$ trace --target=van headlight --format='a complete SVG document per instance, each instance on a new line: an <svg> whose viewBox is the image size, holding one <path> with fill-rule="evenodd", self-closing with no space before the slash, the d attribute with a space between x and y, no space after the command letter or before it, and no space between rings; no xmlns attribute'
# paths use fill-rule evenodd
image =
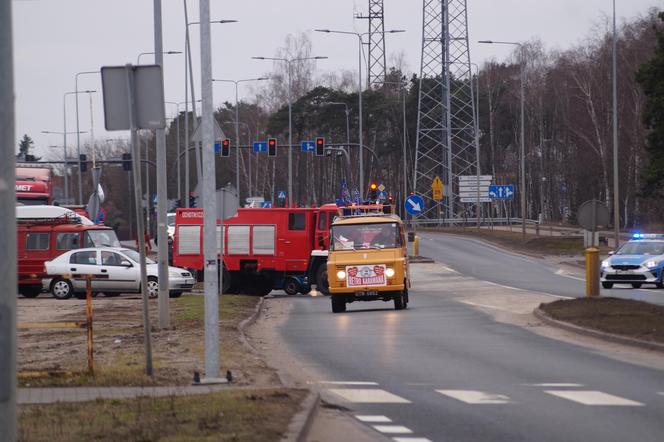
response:
<svg viewBox="0 0 664 442"><path fill-rule="evenodd" d="M388 268L385 270L385 274L388 278L392 278L395 274L395 273L394 269L390 268Z"/></svg>
<svg viewBox="0 0 664 442"><path fill-rule="evenodd" d="M342 270L341 270L337 272L337 278L340 280L344 280L346 277L346 272Z"/></svg>

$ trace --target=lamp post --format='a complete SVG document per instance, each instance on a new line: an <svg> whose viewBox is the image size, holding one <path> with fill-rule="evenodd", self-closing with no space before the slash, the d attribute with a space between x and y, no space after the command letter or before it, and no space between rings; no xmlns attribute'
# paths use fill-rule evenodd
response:
<svg viewBox="0 0 664 442"><path fill-rule="evenodd" d="M41 131L41 133L46 134L52 134L63 135L65 144L62 146L49 146L52 147L62 147L64 150L64 160L65 164L64 169L65 173L64 174L64 196L65 200L69 205L69 196L68 173L68 161L66 139L66 134L83 133L87 133L87 131L75 132L66 132L66 118L65 121L65 132L55 131Z"/></svg>
<svg viewBox="0 0 664 442"><path fill-rule="evenodd" d="M512 42L484 40L478 42L480 43L487 44L498 44L519 46L520 52L520 139L520 157L521 155L520 164L521 168L520 173L520 198L521 206L522 228L522 240L525 241L526 233L526 226L525 222L526 216L525 204L526 206L525 187L525 107L524 78L524 69L525 59L524 48L522 44L518 42Z"/></svg>
<svg viewBox="0 0 664 442"><path fill-rule="evenodd" d="M616 13L615 0L613 0L613 15L612 50L612 109L613 143L613 197L614 225L615 247L617 249L620 243L620 233L619 194L619 184L618 177L619 173L618 164L618 131L617 108L617 43L616 20Z"/></svg>
<svg viewBox="0 0 664 442"><path fill-rule="evenodd" d="M288 154L288 196L291 207L294 198L292 184L292 89L292 85L291 64L294 62L310 60L315 60L326 59L329 57L323 56L315 56L313 57L289 58L267 57L252 57L252 59L263 60L281 61L287 63L288 79L288 97L289 119Z"/></svg>
<svg viewBox="0 0 664 442"><path fill-rule="evenodd" d="M252 193L251 159L251 156L249 156L248 165L248 175L247 192L250 197ZM238 121L237 124L244 126L248 135L249 143L250 145L251 131L250 127L248 123ZM222 123L227 124L231 124L235 125L236 121L229 120L227 121L222 121ZM239 136L238 138L238 144L240 144ZM239 194L238 197L239 199Z"/></svg>
<svg viewBox="0 0 664 442"><path fill-rule="evenodd" d="M360 147L359 156L359 166L360 170L359 177L359 187L364 195L364 178L363 155L363 124L362 87L362 52L363 36L370 34L368 33L360 33L352 31L342 31L326 29L315 29L316 32L341 34L350 35L355 35L358 39L358 97L359 115L358 122L359 126L358 139L358 143ZM406 31L404 30L389 30L382 33L401 33Z"/></svg>
<svg viewBox="0 0 664 442"><path fill-rule="evenodd" d="M67 92L63 94L63 133L62 131L63 139L64 150L65 160L65 172L67 167L67 144L66 111L66 97L69 95L76 95L76 103L78 108L78 94L88 93L89 94L97 92L93 90L89 90L81 91L76 90L71 92ZM66 172L65 175L65 199L68 200L68 178ZM78 127L78 117L77 119L77 140L79 139L80 131ZM80 185L80 154L79 152L79 187ZM79 189L79 193L81 192Z"/></svg>
<svg viewBox="0 0 664 442"><path fill-rule="evenodd" d="M212 79L213 82L220 82L233 83L235 86L235 129L236 151L235 161L236 187L238 202L241 202L240 185L240 164L239 157L240 153L239 146L239 124L238 91L239 83L254 81L259 81L268 80L270 77L259 77L257 78L253 78L236 80L222 79Z"/></svg>
<svg viewBox="0 0 664 442"><path fill-rule="evenodd" d="M74 92L76 92L75 98L76 120L77 144L78 168L78 205L83 204L82 189L82 176L81 172L80 149L79 107L78 100L78 77L81 75L87 75L100 74L99 70L95 71L82 71L75 74L75 88Z"/></svg>
<svg viewBox="0 0 664 442"><path fill-rule="evenodd" d="M176 105L176 115L175 119L176 123L176 131L177 143L176 141L177 159L176 161L177 165L177 199L181 200L181 185L180 162L180 154L181 150L180 141L180 130L179 117L180 113L179 108L180 104L179 102L165 101L165 105L166 104Z"/></svg>
<svg viewBox="0 0 664 442"><path fill-rule="evenodd" d="M137 59L137 65L140 65L140 60L142 56L147 55L154 55L157 53L155 52L142 52L138 54ZM180 51L163 51L162 54L169 55L178 54L182 54L182 52Z"/></svg>

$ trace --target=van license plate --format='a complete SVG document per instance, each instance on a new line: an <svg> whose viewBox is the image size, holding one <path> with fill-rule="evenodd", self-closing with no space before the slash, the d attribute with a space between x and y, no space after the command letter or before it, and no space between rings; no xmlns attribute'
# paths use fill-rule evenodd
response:
<svg viewBox="0 0 664 442"><path fill-rule="evenodd" d="M367 297L378 296L378 292L376 291L368 291L364 292L357 292L354 294L358 297Z"/></svg>

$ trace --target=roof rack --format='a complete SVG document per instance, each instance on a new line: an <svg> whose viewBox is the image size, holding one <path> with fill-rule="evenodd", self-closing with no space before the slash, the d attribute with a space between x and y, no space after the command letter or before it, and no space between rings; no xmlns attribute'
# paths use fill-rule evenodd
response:
<svg viewBox="0 0 664 442"><path fill-rule="evenodd" d="M65 214L60 216L55 217L43 218L17 218L16 221L19 224L48 225L57 224L82 224L81 218L76 214Z"/></svg>

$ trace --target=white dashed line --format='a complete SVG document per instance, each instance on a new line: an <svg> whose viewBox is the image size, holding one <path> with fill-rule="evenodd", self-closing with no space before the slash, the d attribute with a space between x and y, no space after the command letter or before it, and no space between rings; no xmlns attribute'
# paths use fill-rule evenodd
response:
<svg viewBox="0 0 664 442"><path fill-rule="evenodd" d="M540 291L528 290L501 284L485 280L480 280L483 282L489 284L507 289L525 292L529 293L538 294L549 296L562 299L576 299L573 297L553 294L545 292Z"/></svg>
<svg viewBox="0 0 664 442"><path fill-rule="evenodd" d="M558 387L564 388L565 387L581 387L585 386L583 384L573 383L539 383L537 384L525 384L531 386L555 388Z"/></svg>
<svg viewBox="0 0 664 442"><path fill-rule="evenodd" d="M361 386L375 386L380 385L376 382L364 381L318 381L317 384L330 385L340 385Z"/></svg>
<svg viewBox="0 0 664 442"><path fill-rule="evenodd" d="M356 415L355 417L359 420L363 422L370 423L387 423L392 422L392 420L386 416L380 415Z"/></svg>
<svg viewBox="0 0 664 442"><path fill-rule="evenodd" d="M471 301L463 300L459 300L458 302L462 303L476 307L485 308L502 311L509 311L509 310L494 306L490 305L483 304L477 303Z"/></svg>
<svg viewBox="0 0 664 442"><path fill-rule="evenodd" d="M561 276L566 278L575 280L580 281L585 281L585 279L583 278L574 276L567 274L565 270L561 269L560 269L555 272L556 275Z"/></svg>
<svg viewBox="0 0 664 442"><path fill-rule="evenodd" d="M393 434L409 434L413 431L404 426L396 425L374 425L373 428L380 432L384 433Z"/></svg>
<svg viewBox="0 0 664 442"><path fill-rule="evenodd" d="M427 439L428 438L415 437L395 437L392 439L396 442L431 442L431 440Z"/></svg>
<svg viewBox="0 0 664 442"><path fill-rule="evenodd" d="M410 403L410 401L406 399L381 389L329 389L328 391L350 402L357 403Z"/></svg>
<svg viewBox="0 0 664 442"><path fill-rule="evenodd" d="M644 404L639 402L602 392L598 391L565 391L547 390L546 393L585 405L594 406L643 406Z"/></svg>
<svg viewBox="0 0 664 442"><path fill-rule="evenodd" d="M509 397L504 395L489 393L473 390L436 390L437 392L450 397L469 404L507 404L512 402Z"/></svg>

